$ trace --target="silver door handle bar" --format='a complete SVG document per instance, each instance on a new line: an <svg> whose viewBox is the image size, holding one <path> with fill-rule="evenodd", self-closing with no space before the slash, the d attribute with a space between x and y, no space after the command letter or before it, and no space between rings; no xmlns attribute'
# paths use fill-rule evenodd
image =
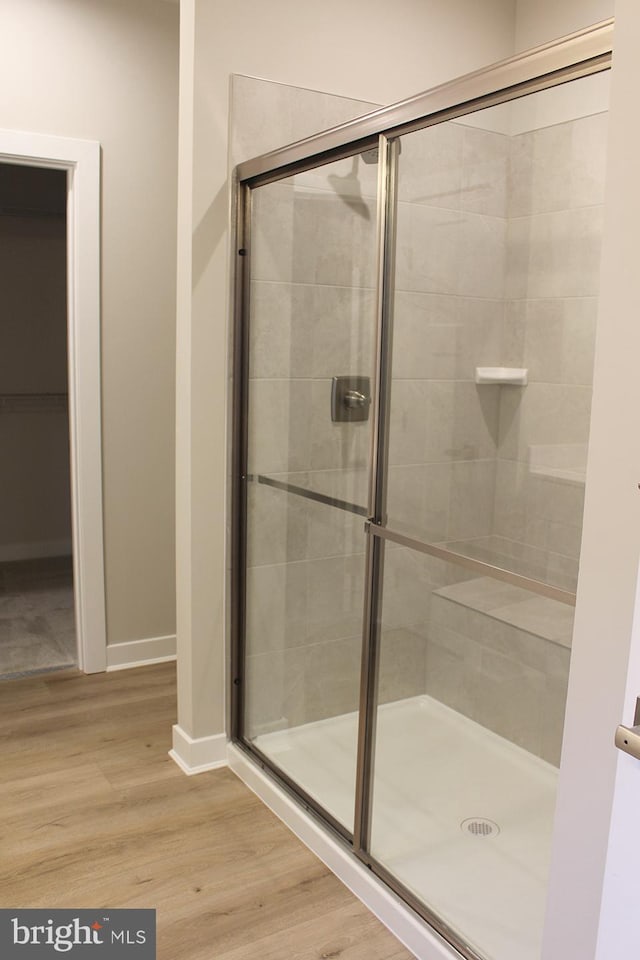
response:
<svg viewBox="0 0 640 960"><path fill-rule="evenodd" d="M636 701L636 707L633 727L627 727L623 725L618 725L615 735L615 744L617 748L640 760L640 697Z"/></svg>

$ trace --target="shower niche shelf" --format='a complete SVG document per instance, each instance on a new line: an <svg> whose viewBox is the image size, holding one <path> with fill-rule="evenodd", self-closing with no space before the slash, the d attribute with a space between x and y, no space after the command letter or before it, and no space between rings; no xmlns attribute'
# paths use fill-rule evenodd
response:
<svg viewBox="0 0 640 960"><path fill-rule="evenodd" d="M526 386L528 381L528 368L498 367L475 367L475 383L481 385L488 384L522 386Z"/></svg>

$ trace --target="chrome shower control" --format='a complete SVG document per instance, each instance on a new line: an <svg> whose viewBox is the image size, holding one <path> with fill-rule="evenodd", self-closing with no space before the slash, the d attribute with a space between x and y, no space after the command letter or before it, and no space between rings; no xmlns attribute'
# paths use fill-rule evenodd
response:
<svg viewBox="0 0 640 960"><path fill-rule="evenodd" d="M350 408L361 407L370 402L370 398L359 391L355 390L350 390L345 393L344 400L345 405Z"/></svg>
<svg viewBox="0 0 640 960"><path fill-rule="evenodd" d="M333 378L331 397L331 418L333 422L350 422L367 421L371 402L370 381L368 377L360 376L342 376Z"/></svg>

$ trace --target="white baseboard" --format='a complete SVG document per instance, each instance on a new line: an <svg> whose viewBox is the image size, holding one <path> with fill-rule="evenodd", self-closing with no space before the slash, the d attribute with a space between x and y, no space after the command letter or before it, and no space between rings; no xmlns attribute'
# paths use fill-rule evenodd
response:
<svg viewBox="0 0 640 960"><path fill-rule="evenodd" d="M0 544L0 562L6 562L64 556L72 556L72 543L70 539L63 540Z"/></svg>
<svg viewBox="0 0 640 960"><path fill-rule="evenodd" d="M106 646L107 666L107 671L119 670L172 660L176 659L176 639L175 635L148 638L110 645Z"/></svg>
<svg viewBox="0 0 640 960"><path fill-rule="evenodd" d="M228 762L231 769L326 865L419 960L460 960L460 954L415 913L346 848L327 832L236 746L228 744Z"/></svg>
<svg viewBox="0 0 640 960"><path fill-rule="evenodd" d="M188 776L219 768L227 765L227 737L225 733L193 739L176 723L173 727L173 748L169 751L169 755Z"/></svg>

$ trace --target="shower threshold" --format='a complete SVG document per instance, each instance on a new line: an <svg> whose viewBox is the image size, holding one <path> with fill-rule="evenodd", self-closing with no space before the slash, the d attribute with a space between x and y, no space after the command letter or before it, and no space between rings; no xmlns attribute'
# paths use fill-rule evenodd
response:
<svg viewBox="0 0 640 960"><path fill-rule="evenodd" d="M459 934L475 951L491 960L539 960L540 955L558 769L428 696L424 695L382 705L378 710L371 850L373 857ZM255 745L339 821L352 829L357 731L356 712L258 736Z"/></svg>

